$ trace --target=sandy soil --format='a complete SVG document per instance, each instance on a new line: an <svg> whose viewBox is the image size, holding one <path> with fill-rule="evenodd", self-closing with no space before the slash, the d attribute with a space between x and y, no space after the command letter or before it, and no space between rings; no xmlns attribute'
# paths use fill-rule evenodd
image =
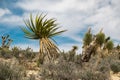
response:
<svg viewBox="0 0 120 80"><path fill-rule="evenodd" d="M113 74L113 72L111 72L111 80L120 80L120 72L116 74Z"/></svg>

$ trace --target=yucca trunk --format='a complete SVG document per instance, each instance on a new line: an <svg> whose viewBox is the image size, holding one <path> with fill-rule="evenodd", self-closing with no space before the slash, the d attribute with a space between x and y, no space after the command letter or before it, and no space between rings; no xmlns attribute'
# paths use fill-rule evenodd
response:
<svg viewBox="0 0 120 80"><path fill-rule="evenodd" d="M48 38L41 38L40 41L40 49L39 53L40 51L39 58L43 60L44 60L45 57L49 60L55 59L58 55L58 52L59 50L56 45L51 42Z"/></svg>
<svg viewBox="0 0 120 80"><path fill-rule="evenodd" d="M43 59L44 61L43 57L43 53L42 42L40 38L39 43L40 47L39 52L38 58L39 56L38 60L38 63L43 64ZM39 64L38 65L39 67Z"/></svg>

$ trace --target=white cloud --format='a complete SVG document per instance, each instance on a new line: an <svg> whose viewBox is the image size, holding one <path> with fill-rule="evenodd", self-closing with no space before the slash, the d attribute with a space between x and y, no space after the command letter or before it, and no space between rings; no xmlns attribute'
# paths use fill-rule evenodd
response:
<svg viewBox="0 0 120 80"><path fill-rule="evenodd" d="M60 29L67 29L68 31L64 33L63 33L62 37L63 36L69 37L81 43L82 41L81 37L78 35L77 34L84 30L88 25L94 25L92 26L91 26L94 33L97 33L100 29L101 27L104 28L104 33L105 31L106 35L111 36L112 39L120 41L120 36L119 38L120 30L120 4L119 6L120 0L56 0L52 1L46 0L21 0L16 3L15 7L18 7L24 10L24 14L22 16L12 15L8 17L4 17L1 19L4 23L5 22L11 23L16 25L17 24L25 24L21 21L24 19L29 17L29 13L37 14L39 11L39 13L42 12L48 13L48 17L52 17L56 18L58 22L63 27ZM60 45L61 50L63 48L67 50L73 45L65 43L65 45ZM75 45L77 45L76 43Z"/></svg>
<svg viewBox="0 0 120 80"><path fill-rule="evenodd" d="M90 0L92 1L88 0L65 0L55 1L41 0L34 0L36 1L32 0L22 0L18 2L17 2L16 6L28 11L45 11L49 12L47 11L52 12L64 12L68 10L72 10L87 11L89 9L93 9L97 6L95 4L100 2L100 0L96 1L97 0ZM32 6L31 4L32 2Z"/></svg>
<svg viewBox="0 0 120 80"><path fill-rule="evenodd" d="M112 31L112 27L114 27L118 25L120 17L114 17L120 12L116 11L118 12L114 11L119 8L118 5L119 0L113 1L111 1L112 4L115 4L113 5L108 4L110 3L110 0L78 0L63 0L52 2L51 0L51 2L47 0L35 0L37 1L30 0L32 1L24 0L20 1L19 1L16 6L21 8L28 12L29 14L29 11L36 12L38 11L43 12L47 12L50 17L54 17L63 25L63 29L68 29L68 30L64 35L68 36L70 35L74 36L75 35L79 32L84 28L85 24L87 25L91 24L96 26L98 29L100 25L101 27L108 26L109 26L109 30L110 28ZM111 25L111 29L110 26L110 24ZM98 30L97 28L96 32ZM32 2L32 7L31 5ZM106 28L105 29L107 32Z"/></svg>
<svg viewBox="0 0 120 80"><path fill-rule="evenodd" d="M11 13L8 9L4 9L0 8L0 17L5 15L6 14L11 14Z"/></svg>
<svg viewBox="0 0 120 80"><path fill-rule="evenodd" d="M104 31L106 34L107 35L112 37L112 39L120 40L119 33L120 35L120 30L119 32L120 28L120 25L119 27L120 23L120 17L116 15L116 11L110 6L105 6L107 7L104 7L100 9L97 10L95 14L87 18L85 21L86 24L93 24L94 26L93 25L93 30L95 33L98 32L99 29L102 28L104 29ZM118 13L120 13L119 11Z"/></svg>
<svg viewBox="0 0 120 80"><path fill-rule="evenodd" d="M21 16L15 15L8 9L6 8L4 9L0 8L0 23L3 23L9 25L15 25L16 26L21 25L23 18Z"/></svg>
<svg viewBox="0 0 120 80"><path fill-rule="evenodd" d="M13 27L17 26L17 27L23 24L24 22L23 23L23 18L19 16L15 15L10 14L12 15L1 17L0 18L0 23L2 23L6 24L7 23L9 25L11 25L12 28ZM12 26L12 25L16 25L14 26ZM9 26L9 27L10 27L10 26Z"/></svg>

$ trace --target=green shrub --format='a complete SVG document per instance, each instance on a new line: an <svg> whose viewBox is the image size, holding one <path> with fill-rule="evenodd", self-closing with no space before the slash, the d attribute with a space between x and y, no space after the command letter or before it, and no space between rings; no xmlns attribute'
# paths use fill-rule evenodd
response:
<svg viewBox="0 0 120 80"><path fill-rule="evenodd" d="M120 72L120 61L118 62L113 62L110 66L111 70L115 73L116 73Z"/></svg>

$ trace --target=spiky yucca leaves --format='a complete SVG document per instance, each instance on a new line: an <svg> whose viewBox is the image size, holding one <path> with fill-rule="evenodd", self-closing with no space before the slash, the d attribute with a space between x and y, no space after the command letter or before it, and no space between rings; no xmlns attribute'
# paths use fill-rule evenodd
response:
<svg viewBox="0 0 120 80"><path fill-rule="evenodd" d="M40 60L42 58L43 60L44 56L46 56L50 59L49 60L57 55L58 55L58 51L59 51L58 47L53 43L54 41L52 38L52 37L60 34L61 33L67 31L65 30L58 31L59 28L61 28L57 26L59 25L57 24L55 19L51 18L52 19L45 19L46 15L40 14L42 15L37 15L35 19L33 21L32 15L30 15L30 19L29 19L25 21L24 21L26 25L26 27L22 27L22 31L25 33L25 37L31 39L39 39L40 43L40 56L39 54L40 58L39 56Z"/></svg>
<svg viewBox="0 0 120 80"><path fill-rule="evenodd" d="M120 45L118 44L116 47L117 51L118 50L120 49Z"/></svg>
<svg viewBox="0 0 120 80"><path fill-rule="evenodd" d="M9 49L10 46L13 41L12 39L9 39L9 35L5 35L7 36L2 36L2 44L1 48L5 48Z"/></svg>
<svg viewBox="0 0 120 80"><path fill-rule="evenodd" d="M100 45L101 47L102 45L105 41L105 34L101 32L97 34L96 37L96 43Z"/></svg>
<svg viewBox="0 0 120 80"><path fill-rule="evenodd" d="M78 46L72 46L73 50L72 48L72 51L76 51L78 48Z"/></svg>
<svg viewBox="0 0 120 80"><path fill-rule="evenodd" d="M83 40L84 46L89 45L91 43L92 39L91 29L89 29L87 33L86 32Z"/></svg>
<svg viewBox="0 0 120 80"><path fill-rule="evenodd" d="M109 40L111 41L109 41L106 43L106 47L109 51L113 49L114 46L113 41Z"/></svg>

